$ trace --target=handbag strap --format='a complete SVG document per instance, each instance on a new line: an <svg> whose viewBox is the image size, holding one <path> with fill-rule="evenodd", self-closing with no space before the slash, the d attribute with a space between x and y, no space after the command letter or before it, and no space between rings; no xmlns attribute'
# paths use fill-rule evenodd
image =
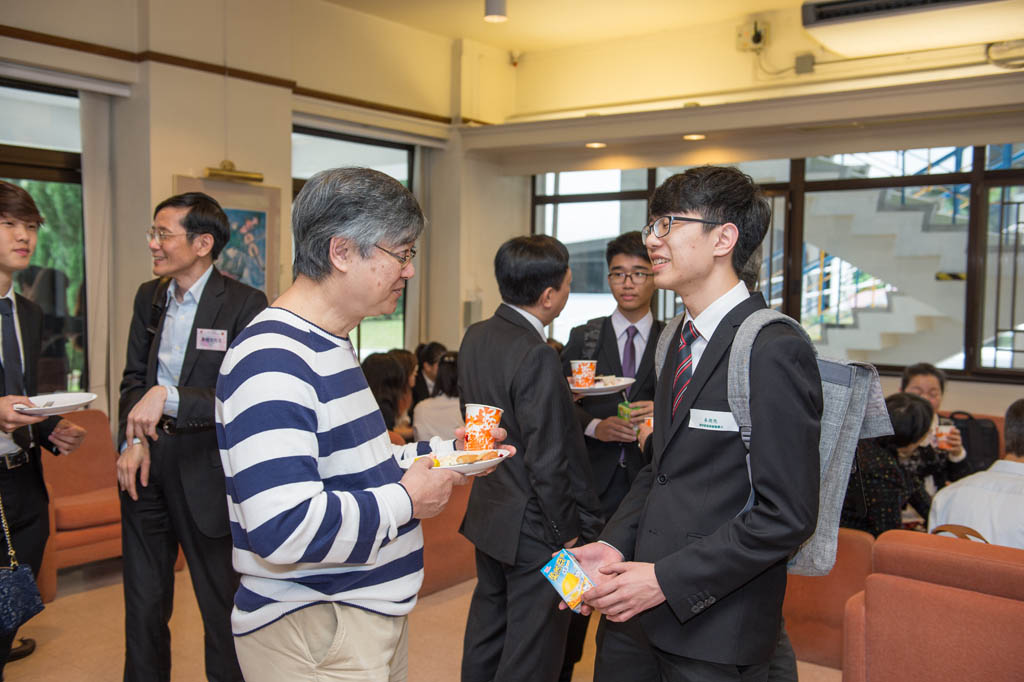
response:
<svg viewBox="0 0 1024 682"><path fill-rule="evenodd" d="M8 524L2 502L2 497L0 497L0 521L2 524L4 535L8 548L8 554L10 562L9 569L13 570L17 568L18 564L9 529ZM4 567L0 566L0 569L9 567Z"/></svg>
<svg viewBox="0 0 1024 682"><path fill-rule="evenodd" d="M957 524L944 524L932 529L931 534L935 534L947 532L961 539L968 540L973 537L984 543L988 544L988 541L977 531L969 527Z"/></svg>

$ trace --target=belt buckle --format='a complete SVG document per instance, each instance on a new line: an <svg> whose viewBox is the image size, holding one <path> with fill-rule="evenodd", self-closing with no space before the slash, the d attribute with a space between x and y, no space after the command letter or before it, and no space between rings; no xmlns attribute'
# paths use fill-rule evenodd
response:
<svg viewBox="0 0 1024 682"><path fill-rule="evenodd" d="M169 417L166 417L161 420L159 424L160 428L165 434L170 435L175 435L176 431L176 425L175 420Z"/></svg>
<svg viewBox="0 0 1024 682"><path fill-rule="evenodd" d="M24 450L20 450L14 453L7 453L2 456L7 470L13 470L29 462L28 452L27 454Z"/></svg>

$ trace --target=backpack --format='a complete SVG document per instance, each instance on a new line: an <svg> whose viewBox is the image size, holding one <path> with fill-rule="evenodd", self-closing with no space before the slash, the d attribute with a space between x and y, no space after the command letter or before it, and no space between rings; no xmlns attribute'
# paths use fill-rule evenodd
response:
<svg viewBox="0 0 1024 682"><path fill-rule="evenodd" d="M817 362L822 384L823 410L819 442L820 472L819 506L816 530L789 559L787 572L802 575L827 575L834 565L837 545L839 521L858 440L893 434L876 369L871 364L842 360L834 360L818 357ZM741 324L731 345L728 370L728 401L747 451L748 477L750 473L749 454L751 435L749 368L752 345L759 331L768 324L783 323L797 330L809 345L813 345L807 333L797 321L773 309L762 309L753 313ZM659 374L666 357L669 343L677 334L683 319L683 313L666 325L656 347L656 367ZM753 506L754 493L753 489L742 514Z"/></svg>
<svg viewBox="0 0 1024 682"><path fill-rule="evenodd" d="M986 469L1000 457L1000 443L998 430L993 420L974 418L971 414L961 411L955 411L950 414L950 418L961 434L963 447L966 451L972 472L978 472Z"/></svg>

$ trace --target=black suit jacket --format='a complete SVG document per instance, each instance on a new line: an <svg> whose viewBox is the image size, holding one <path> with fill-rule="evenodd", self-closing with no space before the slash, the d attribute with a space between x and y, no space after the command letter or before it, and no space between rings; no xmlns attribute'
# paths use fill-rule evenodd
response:
<svg viewBox="0 0 1024 682"><path fill-rule="evenodd" d="M577 536L584 540L596 538L602 522L581 432L576 425L569 387L562 374L559 357L521 314L503 303L492 318L470 326L460 348L458 372L461 404L480 403L504 409L500 425L508 431L506 442L517 447L517 454L497 467L492 474L474 481L461 531L481 551L506 564L516 563L520 533L527 534L555 550Z"/></svg>
<svg viewBox="0 0 1024 682"><path fill-rule="evenodd" d="M586 445L597 491L605 491L618 466L619 455L624 446L627 475L631 481L648 462L636 443L603 442L595 438L585 437ZM654 370L654 357L658 336L664 326L663 322L655 320L635 373L635 382L625 391L629 402L655 399L656 374ZM622 366L615 333L610 317L605 317L596 349L597 374L622 376ZM618 414L618 404L623 400L621 392L612 395L585 397L575 403L576 416L583 432L593 419L602 419ZM586 325L581 325L572 329L562 355L562 371L565 376L571 376L571 361L583 359L583 348Z"/></svg>
<svg viewBox="0 0 1024 682"><path fill-rule="evenodd" d="M15 294L17 318L22 350L24 383L26 395L31 396L36 395L38 378L37 372L41 347L43 316L41 308L33 302L19 294ZM62 417L52 416L36 424L19 428L12 434L16 443L30 454L30 465L42 483L43 472L40 446L50 447L48 438ZM4 391L6 378L5 369L0 365L0 392Z"/></svg>
<svg viewBox="0 0 1024 682"><path fill-rule="evenodd" d="M225 485L215 430L215 389L221 363L227 347L255 316L268 305L263 292L223 276L214 268L200 298L183 363L178 385L179 399L177 422L179 427L204 430L171 436L163 433L151 447L168 449L178 461L188 507L199 529L209 537L222 537L229 533ZM154 335L145 328L150 324L154 292L160 284L159 278L141 284L136 294L129 334L126 364L120 389L118 445L124 441L127 415L148 390L157 384L158 352L164 320L162 315ZM199 328L227 330L225 351L197 350L196 335Z"/></svg>
<svg viewBox="0 0 1024 682"><path fill-rule="evenodd" d="M727 371L729 350L739 324L753 311L766 306L757 293L726 314L705 349L674 420L671 414L672 381L676 364L675 347L667 355L656 394L652 462L641 473L601 537L631 560L654 563L656 575L668 601L639 615L641 628L654 646L682 656L721 663L741 665L763 663L772 655L778 640L788 557L814 531L817 515L819 475L818 447L822 396L814 351L792 328L774 324L760 332L753 347L750 370L752 433L749 467L755 493L753 508L743 511L751 491L746 452L738 432L703 430L688 426L691 409L727 412Z"/></svg>

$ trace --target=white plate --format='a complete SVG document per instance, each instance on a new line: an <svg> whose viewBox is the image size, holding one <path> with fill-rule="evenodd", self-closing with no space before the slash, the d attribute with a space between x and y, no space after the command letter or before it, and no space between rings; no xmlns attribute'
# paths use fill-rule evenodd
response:
<svg viewBox="0 0 1024 682"><path fill-rule="evenodd" d="M456 465L436 467L461 473L468 476L477 474L491 469L499 464L511 454L510 450L502 448L493 448L500 453L499 457L488 460ZM488 452L490 450L472 450L470 451L457 451L436 456L441 458L450 456Z"/></svg>
<svg viewBox="0 0 1024 682"><path fill-rule="evenodd" d="M569 382L571 392L587 396L596 396L612 394L622 391L626 389L635 382L635 378L617 377L608 377L610 378L597 379L594 385L589 387L575 387Z"/></svg>
<svg viewBox="0 0 1024 682"><path fill-rule="evenodd" d="M28 398L36 407L29 407L19 404L13 406L15 410L23 414L34 416L43 416L64 414L86 406L97 398L96 394L85 392L68 392L39 395Z"/></svg>

